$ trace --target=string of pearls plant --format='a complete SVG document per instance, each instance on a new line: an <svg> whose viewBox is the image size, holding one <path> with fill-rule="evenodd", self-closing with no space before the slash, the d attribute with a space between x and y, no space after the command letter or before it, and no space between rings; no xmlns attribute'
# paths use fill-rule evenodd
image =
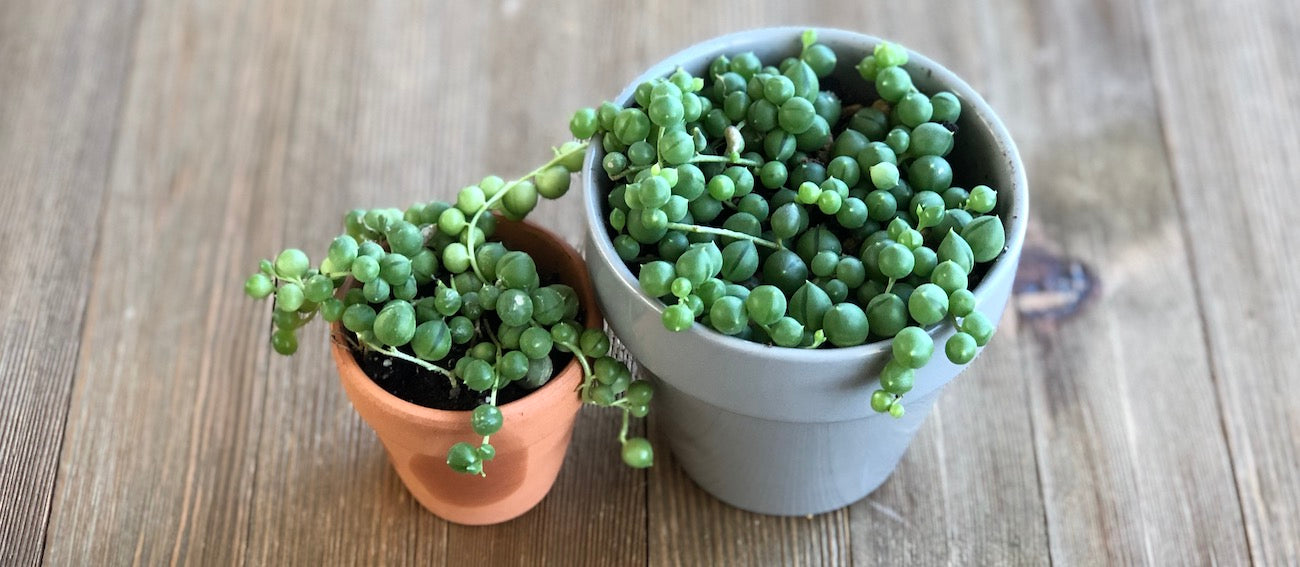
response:
<svg viewBox="0 0 1300 567"><path fill-rule="evenodd" d="M926 328L948 321L958 330L943 346L947 358L958 365L969 363L995 332L970 289L983 266L999 257L1006 243L1002 220L996 213L998 192L983 184L966 189L953 185L954 172L947 158L953 147L962 104L951 92L922 93L906 70L907 50L884 42L855 66L862 83L840 84L840 92L821 88L839 63L836 53L809 31L803 34L800 55L769 65L750 52L718 57L701 78L679 68L668 77L646 81L635 89L635 102L624 109L610 102L578 111L570 122L574 136L604 146L603 168L610 181L607 224L616 252L638 276L642 291L664 301L663 324L671 331L683 331L697 322L725 335L792 348L849 347L892 338L892 352L869 403L875 411L903 416L902 396L913 388L915 371L930 362L935 346ZM869 101L844 107L840 98Z"/></svg>
<svg viewBox="0 0 1300 567"><path fill-rule="evenodd" d="M254 299L274 298L272 346L280 354L291 355L298 349L297 331L318 315L329 323L341 322L358 348L381 354L443 376L453 397L464 394L462 387L483 398L469 416L474 431L483 438L477 445L461 442L449 448L447 464L460 473L485 474L484 464L496 455L490 438L504 426L497 404L499 390L514 382L528 389L540 388L558 372L551 351L569 354L580 363L584 377L577 393L585 403L621 410L623 417L619 438L623 462L632 467L651 467L654 452L646 438L628 437L630 417L645 417L654 392L650 383L634 379L625 364L609 356L610 340L601 329L584 329L577 319L582 308L575 290L560 283L542 284L533 257L492 239L498 215L521 221L542 198L557 199L568 191L572 173L580 167L587 143L574 140L555 150L553 158L524 176L508 181L494 175L459 191L455 203L433 201L399 209L352 210L344 217L345 232L333 240L320 264L313 267L306 252L292 248L261 262L259 271L246 279L245 292Z"/></svg>

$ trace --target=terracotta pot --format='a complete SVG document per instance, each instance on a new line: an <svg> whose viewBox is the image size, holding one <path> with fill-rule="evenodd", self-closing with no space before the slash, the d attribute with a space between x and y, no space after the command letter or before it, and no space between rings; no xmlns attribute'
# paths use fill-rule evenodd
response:
<svg viewBox="0 0 1300 567"><path fill-rule="evenodd" d="M581 367L572 359L544 386L521 399L499 406L504 418L503 428L490 439L498 453L494 459L485 463L486 477L453 472L446 463L447 450L460 440L476 445L482 438L473 432L468 411L448 411L428 408L399 399L378 386L359 366L344 342L347 331L335 323L332 333L332 353L344 388L355 409L378 435L397 473L414 498L435 515L452 522L467 525L484 525L504 522L520 516L538 504L551 489L564 459L581 402L575 392L582 379ZM585 310L587 327L599 327L602 323L591 283L579 254L558 236L535 225L499 220L496 236L513 250L525 251L534 258L540 275L571 286L578 292Z"/></svg>

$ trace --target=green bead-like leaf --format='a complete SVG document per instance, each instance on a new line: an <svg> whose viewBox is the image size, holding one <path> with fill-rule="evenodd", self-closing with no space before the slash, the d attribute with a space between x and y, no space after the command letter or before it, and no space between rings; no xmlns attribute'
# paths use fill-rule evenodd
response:
<svg viewBox="0 0 1300 567"><path fill-rule="evenodd" d="M417 326L410 343L413 350L418 357L425 360L434 361L441 360L447 356L452 345L450 330L442 318L431 321L427 321Z"/></svg>
<svg viewBox="0 0 1300 567"><path fill-rule="evenodd" d="M846 302L837 304L825 313L823 321L823 326L827 340L836 346L843 347L860 345L865 341L869 333L869 323L865 312L855 304Z"/></svg>
<svg viewBox="0 0 1300 567"><path fill-rule="evenodd" d="M759 267L759 258L755 244L750 240L737 240L727 245L722 251L722 268L719 275L726 280L736 282L744 281L752 277Z"/></svg>
<svg viewBox="0 0 1300 567"><path fill-rule="evenodd" d="M564 298L554 286L547 286L533 291L530 295L533 304L532 317L541 325L551 325L557 323L565 317L565 305Z"/></svg>
<svg viewBox="0 0 1300 567"><path fill-rule="evenodd" d="M503 422L503 417L501 412L497 407L487 404L481 404L472 411L471 418L471 425L476 434L481 435L492 435L501 429Z"/></svg>
<svg viewBox="0 0 1300 567"><path fill-rule="evenodd" d="M816 285L806 281L793 295L789 301L788 312L795 320L803 324L806 330L813 331L822 329L825 314L832 306L832 301L826 292Z"/></svg>
<svg viewBox="0 0 1300 567"><path fill-rule="evenodd" d="M685 252L677 261L676 268L673 264L663 261L653 261L642 265L639 272L638 280L643 291L653 297L661 297L669 295L671 282L679 275L681 269L687 269L691 275L682 274L682 277L697 277L703 282L703 263L698 261L694 256L688 258Z"/></svg>
<svg viewBox="0 0 1300 567"><path fill-rule="evenodd" d="M937 258L939 262L952 260L969 273L972 269L975 261L973 250L967 241L955 231L950 230L941 243L937 251Z"/></svg>
<svg viewBox="0 0 1300 567"><path fill-rule="evenodd" d="M375 318L373 328L376 338L384 344L396 347L404 345L411 341L415 333L416 326L415 310L409 302L402 300L390 300Z"/></svg>
<svg viewBox="0 0 1300 567"><path fill-rule="evenodd" d="M447 464L454 470L458 472L465 473L471 472L472 465L478 464L481 472L481 461L478 453L473 446L465 442L459 442L451 447L448 453Z"/></svg>
<svg viewBox="0 0 1300 567"><path fill-rule="evenodd" d="M1002 251L1005 245L1005 231L1001 219L996 216L982 216L974 219L961 230L961 235L970 245L976 262L986 262L995 259Z"/></svg>
<svg viewBox="0 0 1300 567"><path fill-rule="evenodd" d="M538 388L546 384L554 375L553 364L550 357L544 357L537 359L530 359L528 371L522 380L523 385L527 388L532 389Z"/></svg>

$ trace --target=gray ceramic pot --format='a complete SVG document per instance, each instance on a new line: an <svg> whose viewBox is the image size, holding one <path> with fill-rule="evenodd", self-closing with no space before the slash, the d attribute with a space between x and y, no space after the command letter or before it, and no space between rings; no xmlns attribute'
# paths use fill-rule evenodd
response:
<svg viewBox="0 0 1300 567"><path fill-rule="evenodd" d="M583 174L589 233L585 255L606 320L643 367L658 378L654 420L663 428L677 461L701 487L731 505L764 514L805 515L837 509L857 501L883 483L895 467L944 386L963 369L948 362L940 349L955 330L947 323L929 329L937 347L933 360L916 375L914 390L905 397L906 415L899 420L870 410L869 399L891 347L889 340L850 348L808 350L774 347L727 337L699 324L681 333L668 332L661 322L662 302L641 293L636 277L614 252L606 224L609 183L600 165L604 152L596 145L587 153ZM963 104L956 147L950 156L956 176L955 184L968 187L985 182L999 191L999 211L1007 230L1007 249L974 289L979 309L997 323L1009 297L1023 242L1027 211L1027 183L1019 155L1003 124L975 91L947 69L914 52L907 67L921 91L948 90L956 94ZM728 35L697 44L658 63L635 80L615 100L630 105L636 85L653 77L665 76L679 66L701 77L716 55L753 51L767 64L798 53L801 28L769 28ZM819 39L840 55L835 74L822 84L862 85L854 67L880 40L872 36L832 29L817 29ZM857 102L842 89L837 89L847 104Z"/></svg>

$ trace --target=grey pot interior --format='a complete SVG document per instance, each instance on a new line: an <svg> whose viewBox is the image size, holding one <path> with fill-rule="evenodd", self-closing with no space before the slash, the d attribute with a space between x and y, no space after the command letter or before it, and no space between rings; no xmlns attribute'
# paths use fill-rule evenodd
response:
<svg viewBox="0 0 1300 567"><path fill-rule="evenodd" d="M935 359L917 373L914 389L904 399L908 414L900 420L871 411L868 400L891 347L889 340L848 348L806 350L769 346L725 336L699 324L678 334L667 331L660 321L663 303L642 293L635 275L615 253L609 236L605 197L611 185L600 165L605 152L595 143L587 154L582 174L588 226L586 258L606 320L643 367L656 377L660 391L653 409L678 461L695 481L712 494L737 507L768 514L805 515L840 508L863 497L888 478L943 386L962 370L942 356L942 344L956 331L946 322L928 329L937 346ZM954 186L988 184L999 191L998 212L1007 228L1007 248L974 288L979 310L997 323L1008 299L1023 241L1028 207L1027 184L1021 161L1008 132L983 99L961 79L932 61L912 51L907 69L922 92L952 91L963 103L955 146L949 158L955 173ZM768 65L798 53L801 27L750 30L702 42L659 62L629 84L614 101L630 105L636 84L669 74L679 66L701 77L716 55L753 51ZM836 91L847 104L874 100L874 93L853 67L881 41L875 37L841 30L817 28L819 41L832 47L840 57L835 72L821 84Z"/></svg>

